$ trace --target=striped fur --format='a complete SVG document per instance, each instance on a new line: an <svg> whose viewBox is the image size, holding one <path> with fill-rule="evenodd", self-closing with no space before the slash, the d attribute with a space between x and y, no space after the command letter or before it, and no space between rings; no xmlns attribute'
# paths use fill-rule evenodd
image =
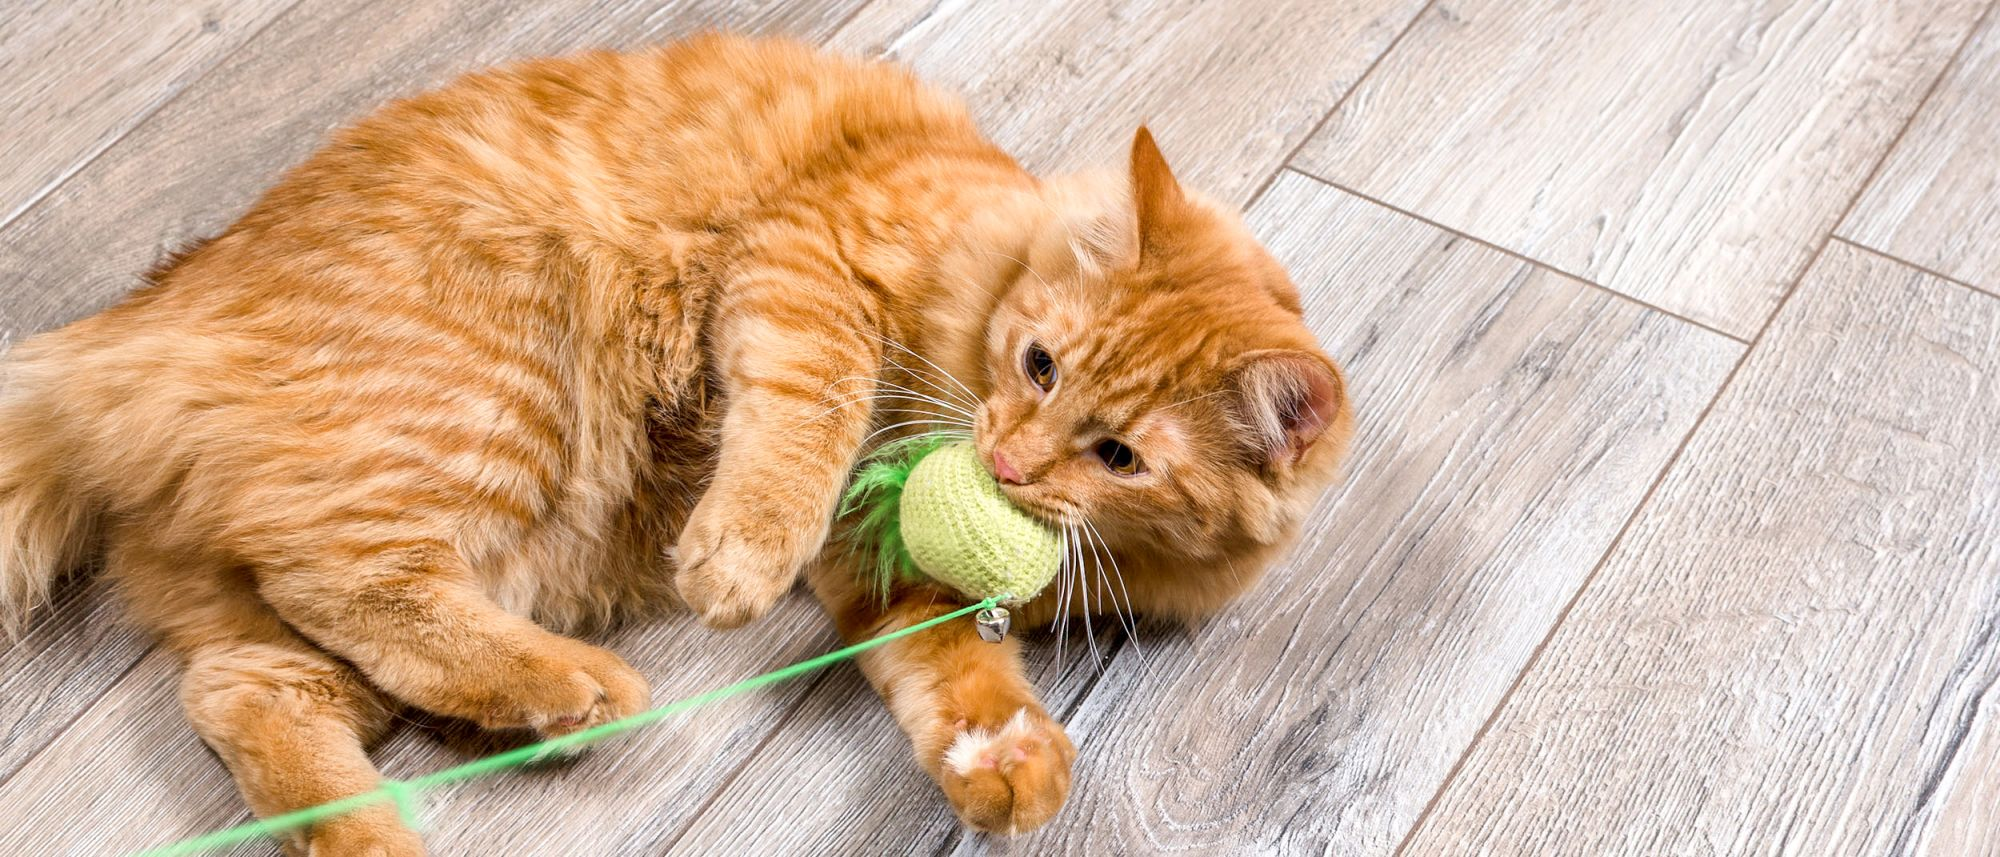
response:
<svg viewBox="0 0 2000 857"><path fill-rule="evenodd" d="M500 68L382 108L293 170L222 235L171 263L121 305L19 345L0 379L0 618L12 630L62 571L96 549L136 616L186 662L183 696L192 724L231 768L253 810L268 815L370 788L378 779L363 750L403 705L492 726L565 733L644 708L648 684L615 655L559 634L680 601L718 627L754 620L804 573L851 638L922 616L950 598L914 585L886 605L862 593L847 550L828 546L837 495L857 454L882 434L962 422L990 464L997 448L1027 474L1009 493L1055 523L1088 528L1122 575L1120 610L1199 616L1239 593L1287 541L1344 447L1349 421L1338 373L1304 330L1292 284L1231 214L1181 189L1142 130L1128 171L1037 180L977 133L961 104L893 66L834 58L788 42L708 36L645 52L590 54ZM929 770L970 825L1003 832L1034 828L1062 805L1073 749L1021 678L1015 642L993 647L956 628L872 654L866 665ZM421 843L385 810L322 823L288 844L313 854L420 853ZM1028 607L1031 621L1119 606L1101 562L1097 575ZM1030 341L1051 349L1065 374L1052 392L1024 382L1020 354ZM1131 444L1148 466L1131 477L1109 473L1092 450L1107 436Z"/></svg>

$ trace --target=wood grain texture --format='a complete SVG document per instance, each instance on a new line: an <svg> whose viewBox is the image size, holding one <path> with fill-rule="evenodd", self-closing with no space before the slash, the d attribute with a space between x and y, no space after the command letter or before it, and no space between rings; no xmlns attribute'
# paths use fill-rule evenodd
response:
<svg viewBox="0 0 2000 857"><path fill-rule="evenodd" d="M9 291L0 301L0 344L101 309L138 285L139 275L169 251L224 227L286 168L321 145L330 131L391 99L440 84L458 74L513 59L601 46L637 46L708 28L781 33L822 40L864 0L754 0L532 0L499 4L474 0L410 3L393 0L329 0L304 4L112 147L0 233L0 279Z"/></svg>
<svg viewBox="0 0 2000 857"><path fill-rule="evenodd" d="M1910 128L1839 232L1842 236L2000 295L2000 13L1989 12L1985 23Z"/></svg>
<svg viewBox="0 0 2000 857"><path fill-rule="evenodd" d="M1362 429L1350 474L1313 515L1304 544L1244 603L1192 633L1146 632L1112 661L1069 723L1082 752L1071 804L1046 831L1012 842L960 835L928 780L914 771L884 779L873 770L906 764L907 747L841 737L836 728L788 724L684 840L691 854L733 840L773 838L784 853L862 853L896 842L945 842L966 852L1071 853L1385 853L1406 829L1721 382L1741 347L1293 174L1286 174L1262 199L1250 219L1306 289L1309 321L1352 374ZM869 784L845 800L775 811L803 787L858 778Z"/></svg>
<svg viewBox="0 0 2000 857"><path fill-rule="evenodd" d="M1979 709L1973 714L1958 752L1946 766L1930 794L1923 797L1917 818L1922 830L1914 839L1914 852L1941 857L2000 857L2000 695L1988 688Z"/></svg>
<svg viewBox="0 0 2000 857"><path fill-rule="evenodd" d="M1621 3L1548 0L1447 0L1428 13L1300 154L1305 171L1747 340L1757 331L1841 215L1987 4L1985 0L1779 0L1775 2Z"/></svg>
<svg viewBox="0 0 2000 857"><path fill-rule="evenodd" d="M121 611L102 581L65 586L41 618L10 646L0 639L0 784L4 784L16 770L69 725L77 713L90 707L123 676L149 644L144 635L120 621Z"/></svg>
<svg viewBox="0 0 2000 857"><path fill-rule="evenodd" d="M9 3L0 18L0 153L0 225L9 221L54 185L77 169L293 5L293 0L92 0L29 0Z"/></svg>
<svg viewBox="0 0 2000 857"><path fill-rule="evenodd" d="M1038 172L1122 165L1134 129L1149 122L1182 181L1242 206L1423 7L1423 0L1260 0L1250 3L1198 2L1194 0L1037 0L1003 3L956 0L882 0L871 4L832 40L833 46L910 63L928 80L966 92L985 131Z"/></svg>
<svg viewBox="0 0 2000 857"><path fill-rule="evenodd" d="M721 789L686 833L671 844L669 853L695 855L727 853L740 843L755 842L761 854L933 854L960 826L940 791L913 760L909 743L877 695L856 670L845 669L828 678L770 738L759 754ZM1098 623L1094 652L1081 631L1073 629L1059 652L1052 634L1042 629L1022 629L1028 636L1028 672L1046 708L1060 719L1089 693L1101 675L1094 654L1108 659L1125 645L1119 633ZM813 801L800 802L801 794L817 795ZM1150 639L1162 631L1148 627Z"/></svg>
<svg viewBox="0 0 2000 857"><path fill-rule="evenodd" d="M1904 854L1925 837L1995 844L1991 790L1993 751L1994 684L2000 673L2000 448L2000 302L1836 241L1823 254L1599 576L1586 592L1412 843L1410 854Z"/></svg>

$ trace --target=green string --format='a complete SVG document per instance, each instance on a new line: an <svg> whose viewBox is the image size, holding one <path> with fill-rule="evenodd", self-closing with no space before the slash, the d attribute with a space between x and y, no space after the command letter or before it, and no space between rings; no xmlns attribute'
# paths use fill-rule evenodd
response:
<svg viewBox="0 0 2000 857"><path fill-rule="evenodd" d="M798 676L853 657L868 650L974 612L997 606L1008 597L999 595L937 617L749 679L683 699L632 716L439 771L407 781L386 780L375 790L260 820L140 852L139 857L173 857L200 853L304 827L325 819L386 802L395 804L404 822L415 829L420 793L438 786L526 765L600 740L658 722L669 716Z"/></svg>

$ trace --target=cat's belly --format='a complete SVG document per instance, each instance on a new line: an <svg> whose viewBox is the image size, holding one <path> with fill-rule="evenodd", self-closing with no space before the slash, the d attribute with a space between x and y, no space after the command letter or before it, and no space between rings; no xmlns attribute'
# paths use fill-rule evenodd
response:
<svg viewBox="0 0 2000 857"><path fill-rule="evenodd" d="M608 446L616 452L574 453L584 464L543 501L549 513L496 546L486 560L489 595L506 610L561 628L589 627L620 616L655 613L679 603L672 590L672 546L713 471L715 450L703 425L708 415L683 408L670 410L654 404L638 428L608 444L579 442L575 446Z"/></svg>

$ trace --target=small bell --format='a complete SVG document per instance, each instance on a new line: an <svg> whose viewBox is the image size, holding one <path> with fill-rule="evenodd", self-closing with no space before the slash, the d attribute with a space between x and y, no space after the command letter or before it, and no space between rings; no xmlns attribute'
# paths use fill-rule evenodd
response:
<svg viewBox="0 0 2000 857"><path fill-rule="evenodd" d="M979 611L975 618L979 635L985 642L998 643L1005 639L1011 628L1011 614L1006 608L997 606Z"/></svg>

